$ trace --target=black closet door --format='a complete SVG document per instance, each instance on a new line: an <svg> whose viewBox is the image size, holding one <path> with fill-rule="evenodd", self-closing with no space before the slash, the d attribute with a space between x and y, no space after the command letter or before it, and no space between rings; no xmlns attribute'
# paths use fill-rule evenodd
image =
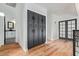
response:
<svg viewBox="0 0 79 59"><path fill-rule="evenodd" d="M42 21L43 26L42 29L43 29L42 34L43 32L43 43L45 43L46 39L46 19L44 15Z"/></svg>
<svg viewBox="0 0 79 59"><path fill-rule="evenodd" d="M38 45L38 14L36 13L34 13L34 19L33 26L34 30L33 35L34 39L33 37L34 46Z"/></svg>
<svg viewBox="0 0 79 59"><path fill-rule="evenodd" d="M38 41L39 44L43 43L43 28L42 24L43 26L42 22L43 18L42 15L39 15L39 26L38 30L39 36L39 40L38 38L39 42Z"/></svg>
<svg viewBox="0 0 79 59"><path fill-rule="evenodd" d="M27 33L28 31L28 47L29 49L32 48L32 47L37 45L40 44L44 43L46 39L46 21L45 16L38 14L34 12L28 10L27 12L28 18L27 16L28 21L27 24L28 22L27 28L28 26L27 30L28 29Z"/></svg>
<svg viewBox="0 0 79 59"><path fill-rule="evenodd" d="M27 21L28 25L28 32L27 30L28 34L28 48L32 48L33 46L33 12L29 11L28 12L28 18L27 16L28 20L28 23Z"/></svg>

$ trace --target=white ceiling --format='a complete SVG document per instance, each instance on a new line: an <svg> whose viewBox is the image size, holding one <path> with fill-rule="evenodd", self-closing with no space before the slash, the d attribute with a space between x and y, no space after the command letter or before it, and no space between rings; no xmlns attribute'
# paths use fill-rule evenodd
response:
<svg viewBox="0 0 79 59"><path fill-rule="evenodd" d="M59 14L65 14L68 15L66 14L73 15L77 16L76 7L75 9L75 4L73 3L36 3L36 4L41 6L42 7L46 8L48 11L48 13Z"/></svg>
<svg viewBox="0 0 79 59"><path fill-rule="evenodd" d="M4 3L7 5L12 7L16 7L16 3Z"/></svg>
<svg viewBox="0 0 79 59"><path fill-rule="evenodd" d="M63 15L72 15L77 16L76 8L75 7L75 3L34 3L36 4L47 9L47 12L50 14ZM12 6L13 6L13 5L12 4Z"/></svg>

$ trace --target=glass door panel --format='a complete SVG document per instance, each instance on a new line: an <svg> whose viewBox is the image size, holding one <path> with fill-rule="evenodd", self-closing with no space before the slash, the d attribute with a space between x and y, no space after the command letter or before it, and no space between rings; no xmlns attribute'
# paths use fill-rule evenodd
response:
<svg viewBox="0 0 79 59"><path fill-rule="evenodd" d="M73 39L73 30L75 30L75 20L71 20L71 22L69 19L68 24L68 38Z"/></svg>
<svg viewBox="0 0 79 59"><path fill-rule="evenodd" d="M65 22L60 22L60 36L61 38L65 38Z"/></svg>

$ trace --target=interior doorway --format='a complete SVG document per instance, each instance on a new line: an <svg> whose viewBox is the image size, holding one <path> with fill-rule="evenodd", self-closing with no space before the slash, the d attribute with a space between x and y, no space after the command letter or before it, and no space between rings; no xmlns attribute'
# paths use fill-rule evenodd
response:
<svg viewBox="0 0 79 59"><path fill-rule="evenodd" d="M15 25L16 27L15 23L15 20L14 19L12 20L7 20L7 17L5 17L4 20L4 44L9 44L17 42L16 41L16 32Z"/></svg>

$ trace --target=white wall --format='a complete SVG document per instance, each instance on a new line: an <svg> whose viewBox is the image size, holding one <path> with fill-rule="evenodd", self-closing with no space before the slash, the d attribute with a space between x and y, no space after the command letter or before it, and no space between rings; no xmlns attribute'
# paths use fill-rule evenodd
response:
<svg viewBox="0 0 79 59"><path fill-rule="evenodd" d="M0 46L3 45L4 45L4 16L0 16Z"/></svg>
<svg viewBox="0 0 79 59"><path fill-rule="evenodd" d="M16 40L20 45L23 49L25 52L25 48L23 36L23 16L24 10L23 12L24 8L24 4L17 4L16 9Z"/></svg>
<svg viewBox="0 0 79 59"><path fill-rule="evenodd" d="M51 28L52 24L51 19L51 14L48 14L47 12L47 40L51 40Z"/></svg>
<svg viewBox="0 0 79 59"><path fill-rule="evenodd" d="M19 34L18 38L20 41L19 42L21 46L24 50L25 51L29 50L27 48L27 39L28 41L27 36L27 10L30 10L35 12L46 16L46 20L47 18L47 10L43 8L38 5L30 3L27 3L22 6L22 11L19 12L23 15L20 17L23 17L19 20L21 21L17 23L20 23L18 24L19 26L18 25L19 31L22 31L17 34Z"/></svg>

